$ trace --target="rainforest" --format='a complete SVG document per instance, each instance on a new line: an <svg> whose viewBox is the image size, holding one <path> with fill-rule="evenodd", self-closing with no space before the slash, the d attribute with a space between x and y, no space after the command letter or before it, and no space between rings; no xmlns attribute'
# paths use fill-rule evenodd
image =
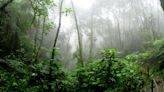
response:
<svg viewBox="0 0 164 92"><path fill-rule="evenodd" d="M164 92L164 0L0 0L0 92Z"/></svg>

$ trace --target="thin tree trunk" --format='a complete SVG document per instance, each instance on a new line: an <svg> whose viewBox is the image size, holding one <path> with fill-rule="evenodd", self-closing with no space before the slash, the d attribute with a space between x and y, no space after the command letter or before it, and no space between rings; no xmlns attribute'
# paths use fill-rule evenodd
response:
<svg viewBox="0 0 164 92"><path fill-rule="evenodd" d="M37 52L36 51L35 62L39 61L38 60L38 58L41 47L43 43L44 36L45 28L45 24L46 18L45 16L43 20L43 24L42 27L43 25L41 38L40 42Z"/></svg>
<svg viewBox="0 0 164 92"><path fill-rule="evenodd" d="M53 49L52 48L51 59L49 65L50 65L49 68L49 73L48 84L48 88L49 92L53 91L52 90L51 82L52 78L52 65L54 60L55 54L55 49L57 42L60 30L61 24L62 10L62 8L64 0L61 0L60 4L59 17L59 22L57 30L56 36L54 40Z"/></svg>
<svg viewBox="0 0 164 92"><path fill-rule="evenodd" d="M35 58L37 50L37 41L39 32L39 28L37 28L34 36L34 41L33 54L34 60L35 62ZM39 15L36 26L38 27L40 23L39 24L40 20L39 22L40 17Z"/></svg>
<svg viewBox="0 0 164 92"><path fill-rule="evenodd" d="M74 6L73 1L71 0L71 1L73 12L74 17L76 25L77 33L78 37L79 51L79 56L80 56L79 60L81 64L82 68L84 65L82 52L83 51L82 48L82 40L79 28L78 23L78 22L75 9Z"/></svg>
<svg viewBox="0 0 164 92"><path fill-rule="evenodd" d="M153 15L151 13L151 20L150 21L151 29L150 29L152 33L152 40L155 41L157 39L155 29L154 31L154 26L152 18L154 17L152 17Z"/></svg>
<svg viewBox="0 0 164 92"><path fill-rule="evenodd" d="M36 17L36 13L38 13L36 11L33 3L32 0L29 0L31 5L33 9L34 15L30 24L31 24L32 27L32 25L35 21Z"/></svg>
<svg viewBox="0 0 164 92"><path fill-rule="evenodd" d="M91 18L91 29L90 42L90 46L89 55L89 59L92 59L93 49L93 11L92 9Z"/></svg>
<svg viewBox="0 0 164 92"><path fill-rule="evenodd" d="M154 92L154 89L153 91L154 87L154 83L152 79L151 91L152 92Z"/></svg>
<svg viewBox="0 0 164 92"><path fill-rule="evenodd" d="M121 49L123 49L122 40L121 34L120 25L119 19L116 18L117 22L117 28L118 32L119 42Z"/></svg>

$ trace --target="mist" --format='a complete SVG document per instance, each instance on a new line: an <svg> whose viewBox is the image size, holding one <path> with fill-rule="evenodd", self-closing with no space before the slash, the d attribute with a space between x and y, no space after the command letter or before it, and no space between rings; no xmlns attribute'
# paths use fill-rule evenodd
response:
<svg viewBox="0 0 164 92"><path fill-rule="evenodd" d="M96 53L106 48L116 48L117 51L127 53L121 56L124 56L129 53L133 53L142 51L147 48L146 46L146 42L147 42L159 39L162 37L164 33L163 28L163 24L164 16L159 0L114 0L116 1L110 0L105 0L101 1L97 0L86 1L81 0L73 1L75 5L75 10L78 18L78 22L82 39L83 55L84 55L86 60L91 56L95 58L98 53ZM69 14L63 14L62 17L60 37L59 36L58 46L60 53L63 57L63 63L66 67L73 68L76 62L77 64L77 60L73 58L78 49L78 39L74 20L72 11L71 11L67 13ZM55 32L54 34L55 29L53 29L53 31L49 33L46 38L48 40L44 41L50 45L47 47L52 47L53 39L55 36ZM54 10L59 10L56 8L51 11L50 18L53 22L57 23L58 22L57 18L59 13L55 12L51 12ZM71 9L71 2L68 0L64 1L64 6L63 11L65 11L65 9ZM89 50L92 49L91 51Z"/></svg>
<svg viewBox="0 0 164 92"><path fill-rule="evenodd" d="M0 92L163 92L164 88L164 29L164 0L0 0Z"/></svg>

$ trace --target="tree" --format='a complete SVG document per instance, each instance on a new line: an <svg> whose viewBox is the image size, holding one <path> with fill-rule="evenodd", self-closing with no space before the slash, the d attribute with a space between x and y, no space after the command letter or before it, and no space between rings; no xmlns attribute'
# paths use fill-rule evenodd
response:
<svg viewBox="0 0 164 92"><path fill-rule="evenodd" d="M37 50L36 49L35 58L35 62L39 61L38 60L39 53L41 49L41 47L43 43L45 31L45 28L46 16L44 16L43 21L42 27L43 25L42 30L41 36L40 43ZM37 33L36 32L36 34L37 34Z"/></svg>
<svg viewBox="0 0 164 92"><path fill-rule="evenodd" d="M50 65L49 68L49 74L48 83L49 81L48 86L48 90L51 91L52 91L51 81L52 79L52 67L55 56L55 51L58 38L60 30L61 24L62 10L62 8L64 0L61 0L60 3L59 7L60 5L59 12L59 22L56 35L54 42L52 51L51 56L50 64L48 65Z"/></svg>
<svg viewBox="0 0 164 92"><path fill-rule="evenodd" d="M73 8L73 13L75 21L76 27L78 38L79 52L79 63L80 61L82 68L84 66L83 57L82 43L82 40L79 27L77 18L76 13L74 6L74 4L72 0L71 0L72 10Z"/></svg>
<svg viewBox="0 0 164 92"><path fill-rule="evenodd" d="M92 59L93 49L94 42L94 38L93 27L94 29L93 20L93 14L94 10L92 10L91 15L91 21L90 34L90 46L89 55L89 59Z"/></svg>

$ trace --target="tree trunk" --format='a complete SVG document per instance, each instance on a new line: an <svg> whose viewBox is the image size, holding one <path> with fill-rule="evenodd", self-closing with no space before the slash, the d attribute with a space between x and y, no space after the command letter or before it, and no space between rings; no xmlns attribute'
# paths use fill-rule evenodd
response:
<svg viewBox="0 0 164 92"><path fill-rule="evenodd" d="M36 17L36 13L37 13L35 9L35 7L32 1L33 0L29 0L34 13L34 15L30 24L31 24L32 27L32 25L35 21Z"/></svg>
<svg viewBox="0 0 164 92"><path fill-rule="evenodd" d="M93 49L93 39L94 41L93 36L93 11L92 9L91 18L91 27L90 31L91 29L90 42L90 46L89 55L89 59L92 59Z"/></svg>
<svg viewBox="0 0 164 92"><path fill-rule="evenodd" d="M73 12L74 17L76 25L77 33L78 37L79 51L79 57L80 55L79 62L80 62L82 67L84 66L83 58L82 51L83 51L82 48L82 40L79 28L78 23L78 22L75 9L74 6L73 1L71 0L71 1Z"/></svg>
<svg viewBox="0 0 164 92"><path fill-rule="evenodd" d="M33 54L34 61L36 60L35 57L36 59L35 55L36 57L37 47L37 43L39 31L39 28L37 28L34 36L34 41ZM40 23L40 19L39 21L40 17L40 15L37 20L37 22L36 26L38 27Z"/></svg>
<svg viewBox="0 0 164 92"><path fill-rule="evenodd" d="M52 90L51 82L52 78L52 65L54 60L55 54L55 50L58 38L60 30L61 24L62 10L62 8L64 0L61 0L60 4L59 17L59 22L56 35L54 42L52 51L51 55L51 59L49 65L50 65L49 68L49 72L48 85L48 91L51 92Z"/></svg>
<svg viewBox="0 0 164 92"><path fill-rule="evenodd" d="M46 17L44 17L42 27L43 25L42 31L40 43L38 49L36 53L35 60L36 63L38 60L39 53L41 49L41 47L43 43L44 35L45 29L45 25Z"/></svg>

